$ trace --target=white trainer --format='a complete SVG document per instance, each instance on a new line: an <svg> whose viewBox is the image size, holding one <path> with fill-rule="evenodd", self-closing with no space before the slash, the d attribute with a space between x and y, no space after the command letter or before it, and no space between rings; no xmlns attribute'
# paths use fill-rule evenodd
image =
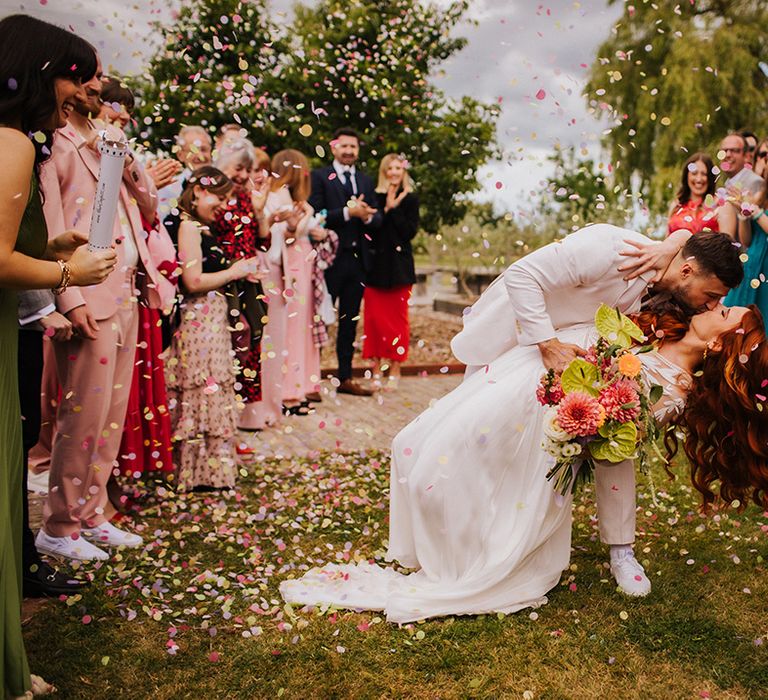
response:
<svg viewBox="0 0 768 700"><path fill-rule="evenodd" d="M93 528L82 528L81 533L84 537L102 546L108 546L115 547L124 546L130 548L140 547L143 543L143 539L138 535L121 530L114 526L108 521L106 521Z"/></svg>
<svg viewBox="0 0 768 700"><path fill-rule="evenodd" d="M645 573L643 568L632 554L628 554L612 561L610 569L616 581L621 592L629 596L638 597L643 597L649 594L651 590L651 584Z"/></svg>
<svg viewBox="0 0 768 700"><path fill-rule="evenodd" d="M35 543L36 549L41 552L58 557L83 561L102 560L110 559L108 553L81 537L74 539L70 536L58 537L50 536L41 529L36 536Z"/></svg>

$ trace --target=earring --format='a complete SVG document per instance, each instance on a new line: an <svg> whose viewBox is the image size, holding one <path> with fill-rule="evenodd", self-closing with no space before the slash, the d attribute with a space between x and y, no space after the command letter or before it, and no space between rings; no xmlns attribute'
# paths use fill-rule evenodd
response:
<svg viewBox="0 0 768 700"><path fill-rule="evenodd" d="M705 348L704 351L703 356L703 360L706 360L708 355L708 353L711 348L710 344L708 343Z"/></svg>

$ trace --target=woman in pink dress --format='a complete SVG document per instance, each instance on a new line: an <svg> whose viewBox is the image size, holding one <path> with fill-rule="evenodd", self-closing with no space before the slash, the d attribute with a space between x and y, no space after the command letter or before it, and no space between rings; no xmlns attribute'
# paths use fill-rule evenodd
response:
<svg viewBox="0 0 768 700"><path fill-rule="evenodd" d="M279 152L272 158L272 172L275 179L272 185L272 205L292 215L284 224L284 246L282 252L285 310L285 347L283 367L282 398L286 413L303 415L308 413L308 399L319 399L320 365L320 354L313 337L314 311L313 272L315 255L309 232L317 226L312 217L313 211L307 200L310 193L310 173L307 158L297 150L288 149Z"/></svg>

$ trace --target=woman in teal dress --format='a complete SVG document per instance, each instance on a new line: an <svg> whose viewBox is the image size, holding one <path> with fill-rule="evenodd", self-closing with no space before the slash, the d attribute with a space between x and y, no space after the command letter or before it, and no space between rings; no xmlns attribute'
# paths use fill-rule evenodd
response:
<svg viewBox="0 0 768 700"><path fill-rule="evenodd" d="M96 50L78 36L47 23L22 15L13 15L0 21L0 198L0 693L2 698L26 697L51 691L51 687L29 673L23 643L20 617L22 581L21 561L22 483L23 472L20 411L18 393L17 351L18 305L14 289L51 289L62 292L68 285L90 285L103 281L116 264L115 251L93 254L83 245L87 237L75 231L67 231L49 241L37 181L37 169L49 154L55 129L66 125L67 117L75 101L84 98L81 83L96 74Z"/></svg>
<svg viewBox="0 0 768 700"><path fill-rule="evenodd" d="M743 217L739 215L738 239L743 248L746 259L744 263L744 279L739 286L731 290L724 300L723 304L730 307L737 306L747 306L751 304L757 305L762 313L764 318L768 318L768 214L764 211L768 205L768 189L764 188L763 192L758 197L756 203L758 208L751 217Z"/></svg>

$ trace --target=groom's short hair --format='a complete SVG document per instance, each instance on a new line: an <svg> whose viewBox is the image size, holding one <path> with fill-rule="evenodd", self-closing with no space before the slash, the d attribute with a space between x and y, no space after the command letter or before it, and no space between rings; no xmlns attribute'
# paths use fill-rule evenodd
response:
<svg viewBox="0 0 768 700"><path fill-rule="evenodd" d="M703 232L691 236L683 247L682 254L685 259L694 258L702 272L706 274L714 274L727 288L735 288L741 283L744 277L743 266L740 258L741 250L727 234L712 232Z"/></svg>

